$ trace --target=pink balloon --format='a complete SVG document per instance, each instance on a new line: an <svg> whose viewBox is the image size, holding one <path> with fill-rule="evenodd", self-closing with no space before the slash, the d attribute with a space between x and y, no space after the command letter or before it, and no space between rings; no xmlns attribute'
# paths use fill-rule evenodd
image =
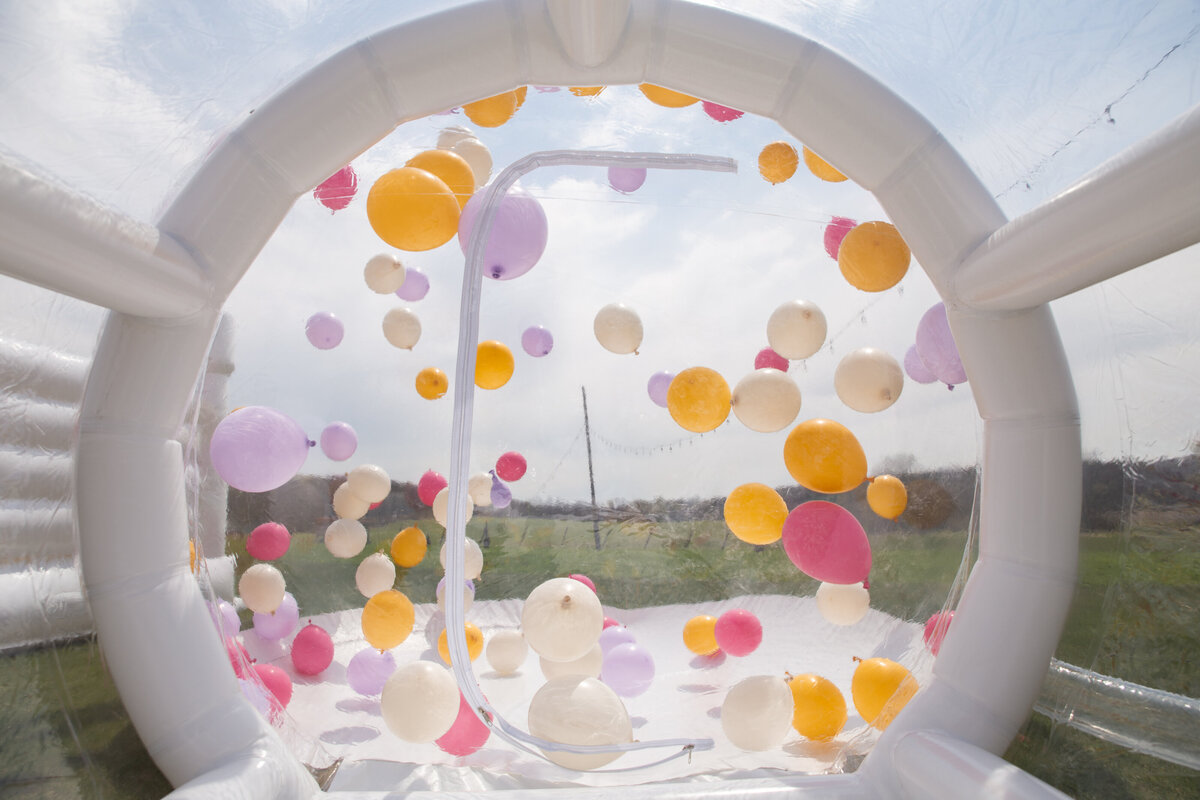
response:
<svg viewBox="0 0 1200 800"><path fill-rule="evenodd" d="M904 360L904 368L907 375L913 380L922 384L927 384L937 382L937 377L929 369L921 359L918 353L915 344L907 350Z"/></svg>
<svg viewBox="0 0 1200 800"><path fill-rule="evenodd" d="M279 558L285 554L290 544L291 537L286 527L278 523L268 522L258 526L252 531L247 539L246 546L247 553L253 558L262 561L270 561Z"/></svg>
<svg viewBox="0 0 1200 800"><path fill-rule="evenodd" d="M312 444L301 427L289 417L271 408L260 406L248 406L233 411L216 425L210 444L211 464L223 480L234 488L247 492L265 492L279 487L295 476L306 460L309 448Z"/></svg>
<svg viewBox="0 0 1200 800"><path fill-rule="evenodd" d="M293 683L287 673L282 669L274 665L255 663L252 668L271 695L271 720L277 720L280 714L289 704L293 693Z"/></svg>
<svg viewBox="0 0 1200 800"><path fill-rule="evenodd" d="M667 392L671 383L674 378L674 373L663 371L652 374L647 385L647 391L652 402L661 407L667 408Z"/></svg>
<svg viewBox="0 0 1200 800"><path fill-rule="evenodd" d="M395 295L404 300L415 301L423 299L429 291L430 285L428 277L418 269L409 267L406 271L404 280L400 288L395 291Z"/></svg>
<svg viewBox="0 0 1200 800"><path fill-rule="evenodd" d="M252 664L253 660L249 655L244 646L237 638L226 637L224 641L227 656L233 669L235 676L239 678L243 678L247 677L247 672Z"/></svg>
<svg viewBox="0 0 1200 800"><path fill-rule="evenodd" d="M357 175L351 166L347 165L318 185L314 190L314 197L324 206L335 212L348 206L356 193L357 187Z"/></svg>
<svg viewBox="0 0 1200 800"><path fill-rule="evenodd" d="M811 501L798 506L788 515L783 526L782 539L786 554L797 568L818 581L840 584L860 583L867 579L872 560L870 544L860 523L850 512L838 505L827 501Z"/></svg>
<svg viewBox="0 0 1200 800"><path fill-rule="evenodd" d="M837 260L841 244L845 237L857 224L854 220L835 216L825 229L824 234L824 246L827 253L832 259Z"/></svg>
<svg viewBox="0 0 1200 800"><path fill-rule="evenodd" d="M769 347L765 347L756 354L754 365L755 369L772 368L784 372L788 371L790 364L788 360Z"/></svg>
<svg viewBox="0 0 1200 800"><path fill-rule="evenodd" d="M618 621L607 616L603 617L603 625L602 630L621 625Z"/></svg>
<svg viewBox="0 0 1200 800"><path fill-rule="evenodd" d="M604 654L600 680L621 697L633 697L641 695L651 686L655 673L655 665L651 654L643 647L635 642L619 644Z"/></svg>
<svg viewBox="0 0 1200 800"><path fill-rule="evenodd" d="M607 654L611 650L619 645L632 643L636 643L636 638L633 633L623 626L617 625L613 625L615 626L603 628L598 641L603 654Z"/></svg>
<svg viewBox="0 0 1200 800"><path fill-rule="evenodd" d="M522 333L522 346L526 353L534 357L543 357L549 354L553 347L553 335L542 326L531 326Z"/></svg>
<svg viewBox="0 0 1200 800"><path fill-rule="evenodd" d="M355 452L358 444L356 432L353 427L344 422L336 421L326 426L322 431L320 438L320 446L325 455L333 461L343 461L349 459Z"/></svg>
<svg viewBox="0 0 1200 800"><path fill-rule="evenodd" d="M570 574L568 577L582 583L590 589L596 594L596 587L593 581L587 576L583 574Z"/></svg>
<svg viewBox="0 0 1200 800"><path fill-rule="evenodd" d="M520 454L514 451L509 451L500 456L496 463L496 476L505 481L512 482L520 479L526 473L527 467L526 459Z"/></svg>
<svg viewBox="0 0 1200 800"><path fill-rule="evenodd" d="M714 629L715 638L721 651L731 656L739 657L749 655L761 644L763 632L761 623L752 612L742 609L732 609L719 616Z"/></svg>
<svg viewBox="0 0 1200 800"><path fill-rule="evenodd" d="M954 611L944 611L933 614L929 619L925 627L923 636L925 644L935 656L939 653L940 648L954 617Z"/></svg>
<svg viewBox="0 0 1200 800"><path fill-rule="evenodd" d="M916 350L921 360L933 375L940 381L950 386L965 382L967 378L949 325L944 303L938 303L925 312L917 327L916 340Z"/></svg>
<svg viewBox="0 0 1200 800"><path fill-rule="evenodd" d="M292 634L295 630L299 622L299 612L297 603L293 595L286 591L279 607L272 613L254 612L252 619L254 631L260 638L269 641L279 641Z"/></svg>
<svg viewBox="0 0 1200 800"><path fill-rule="evenodd" d="M646 180L647 172L646 168L630 168L611 166L608 170L608 180L611 187L617 191L626 194L634 192L642 186Z"/></svg>
<svg viewBox="0 0 1200 800"><path fill-rule="evenodd" d="M332 663L334 652L334 645L328 632L311 622L298 633L292 643L291 658L296 671L303 675L315 676L325 670Z"/></svg>
<svg viewBox="0 0 1200 800"><path fill-rule="evenodd" d="M432 506L437 494L448 485L448 480L442 475L432 470L428 470L420 478L418 484L418 496L422 503L428 506Z"/></svg>
<svg viewBox="0 0 1200 800"><path fill-rule="evenodd" d="M705 113L713 119L719 122L728 122L739 118L743 116L744 112L740 111L721 105L707 101L702 101L702 107Z"/></svg>
<svg viewBox="0 0 1200 800"><path fill-rule="evenodd" d="M307 320L305 330L307 338L314 347L323 350L333 349L341 343L344 335L344 327L342 322L333 314L329 312L317 312Z"/></svg>
<svg viewBox="0 0 1200 800"><path fill-rule="evenodd" d="M510 280L526 273L536 264L545 250L548 234L547 219L539 201L515 185L501 200L493 221L482 264L483 274L497 280ZM466 255L476 219L481 209L486 192L481 191L474 194L463 208L459 224L459 239L462 250Z"/></svg>
<svg viewBox="0 0 1200 800"><path fill-rule="evenodd" d="M396 669L395 658L391 651L380 651L369 647L354 654L347 666L347 683L356 692L365 696L376 696L381 694L384 684Z"/></svg>
<svg viewBox="0 0 1200 800"><path fill-rule="evenodd" d="M485 744L490 735L490 728L474 712L464 695L460 691L460 706L458 714L449 731L435 741L436 745L447 753L457 756L465 756L475 752Z"/></svg>

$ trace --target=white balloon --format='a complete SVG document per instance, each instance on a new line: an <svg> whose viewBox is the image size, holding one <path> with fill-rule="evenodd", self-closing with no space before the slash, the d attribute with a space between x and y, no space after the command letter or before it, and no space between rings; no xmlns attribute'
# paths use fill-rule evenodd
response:
<svg viewBox="0 0 1200 800"><path fill-rule="evenodd" d="M419 317L409 308L393 308L387 312L382 321L382 330L387 341L396 348L410 350L418 343L421 336L422 329Z"/></svg>
<svg viewBox="0 0 1200 800"><path fill-rule="evenodd" d="M528 647L520 630L504 629L493 633L489 639L485 651L485 657L490 665L498 674L505 675L515 673L523 664L527 656Z"/></svg>
<svg viewBox="0 0 1200 800"><path fill-rule="evenodd" d="M414 743L430 743L441 737L450 729L458 715L460 703L459 689L451 672L444 667L429 661L416 661L399 667L385 683L381 695L381 712L388 727L399 739Z"/></svg>
<svg viewBox="0 0 1200 800"><path fill-rule="evenodd" d="M486 507L491 505L491 497L492 479L490 473L478 473L470 477L468 484L468 493L476 507Z"/></svg>
<svg viewBox="0 0 1200 800"><path fill-rule="evenodd" d="M475 187L477 191L487 184L493 164L493 160L489 149L475 137L459 139L453 146L448 148L466 160L475 176Z"/></svg>
<svg viewBox="0 0 1200 800"><path fill-rule="evenodd" d="M481 548L473 539L467 537L465 541L464 556L464 579L473 581L481 576L484 560ZM444 570L446 566L446 544L443 543L439 555L440 563Z"/></svg>
<svg viewBox="0 0 1200 800"><path fill-rule="evenodd" d="M391 491L391 481L388 473L379 466L368 464L356 467L348 473L346 482L350 487L350 491L369 503L383 502Z"/></svg>
<svg viewBox="0 0 1200 800"><path fill-rule="evenodd" d="M380 294L392 294L403 284L406 274L405 266L392 254L380 254L369 259L364 269L364 276L367 286L373 291Z"/></svg>
<svg viewBox="0 0 1200 800"><path fill-rule="evenodd" d="M532 735L555 743L598 746L632 742L632 725L625 707L615 692L595 678L574 675L554 678L541 687L531 700L528 713L528 728ZM587 770L602 767L620 756L621 752L585 754L543 750L546 758L568 769Z"/></svg>
<svg viewBox="0 0 1200 800"><path fill-rule="evenodd" d="M761 368L743 377L734 388L732 395L733 412L744 425L754 431L768 433L781 430L794 421L801 408L801 393L794 380L785 373L773 368Z"/></svg>
<svg viewBox="0 0 1200 800"><path fill-rule="evenodd" d="M432 512L436 521L444 527L446 527L448 518L449 486L442 488L435 497L432 507ZM474 508L474 504L469 495L465 498L465 516L464 523L469 522L473 515ZM467 579L473 579L469 575Z"/></svg>
<svg viewBox="0 0 1200 800"><path fill-rule="evenodd" d="M459 142L465 140L478 138L469 129L459 126L452 126L446 128L439 132L436 147L439 149L450 149Z"/></svg>
<svg viewBox="0 0 1200 800"><path fill-rule="evenodd" d="M464 614L472 606L475 594L473 586L469 581L464 581L463 592L463 608ZM435 591L438 609L445 614L445 583L440 581Z"/></svg>
<svg viewBox="0 0 1200 800"><path fill-rule="evenodd" d="M259 563L251 566L247 569L238 582L238 592L247 608L254 612L265 614L270 614L277 610L283 601L286 589L286 584L283 576L277 568L269 564Z"/></svg>
<svg viewBox="0 0 1200 800"><path fill-rule="evenodd" d="M823 618L832 624L843 626L851 626L860 621L868 611L870 603L869 591L860 583L852 584L836 584L822 582L817 589L816 598L818 608Z"/></svg>
<svg viewBox="0 0 1200 800"><path fill-rule="evenodd" d="M339 519L330 524L325 532L324 541L327 550L334 556L340 558L350 558L359 554L365 546L368 538L367 532L364 526L356 520L350 519Z"/></svg>
<svg viewBox="0 0 1200 800"><path fill-rule="evenodd" d="M348 482L344 482L335 489L332 502L333 509L338 518L358 520L369 511L370 504L352 491Z"/></svg>
<svg viewBox="0 0 1200 800"><path fill-rule="evenodd" d="M793 300L780 305L772 314L767 323L767 336L770 347L783 357L789 359L805 359L816 353L824 343L827 332L827 321L819 306L807 301Z"/></svg>
<svg viewBox="0 0 1200 800"><path fill-rule="evenodd" d="M898 400L904 385L903 369L897 360L885 351L869 347L855 350L841 359L835 371L834 384L838 397L851 409L865 413L875 413L890 407Z"/></svg>
<svg viewBox="0 0 1200 800"><path fill-rule="evenodd" d="M594 320L594 333L597 340L605 349L617 354L635 353L641 344L643 336L643 326L639 316L634 310L620 303L605 305L597 313Z"/></svg>
<svg viewBox="0 0 1200 800"><path fill-rule="evenodd" d="M554 578L544 582L534 589L526 599L522 613L522 629L529 646L541 656L550 660L568 662L581 658L597 643L603 627L604 614L598 596L583 583L570 578Z"/></svg>
<svg viewBox="0 0 1200 800"><path fill-rule="evenodd" d="M395 564L387 554L381 553L375 553L365 558L359 565L356 571L355 580L358 591L368 599L380 592L392 589L396 578L396 571Z"/></svg>
<svg viewBox="0 0 1200 800"><path fill-rule="evenodd" d="M723 731L732 744L744 750L755 751L764 751L781 745L791 729L794 707L793 695L784 678L768 675L747 677L730 689L722 705L720 718Z"/></svg>
<svg viewBox="0 0 1200 800"><path fill-rule="evenodd" d="M543 657L539 659L542 672L547 679L552 679L557 677L574 675L595 678L599 678L601 673L604 654L598 642L595 646L581 657L572 661L564 662L551 661Z"/></svg>

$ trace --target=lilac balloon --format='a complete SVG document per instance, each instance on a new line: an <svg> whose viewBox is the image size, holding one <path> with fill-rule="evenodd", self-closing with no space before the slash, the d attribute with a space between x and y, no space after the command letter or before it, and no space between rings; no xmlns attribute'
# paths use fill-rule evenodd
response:
<svg viewBox="0 0 1200 800"><path fill-rule="evenodd" d="M918 324L916 336L916 349L920 359L937 379L951 386L965 382L967 377L958 353L948 321L944 304L938 303L927 311Z"/></svg>
<svg viewBox="0 0 1200 800"><path fill-rule="evenodd" d="M211 464L223 480L234 488L247 492L265 492L279 487L294 477L304 463L312 445L302 428L291 418L272 408L261 406L247 406L231 412L215 427L210 444Z"/></svg>
<svg viewBox="0 0 1200 800"><path fill-rule="evenodd" d="M314 314L307 320L305 330L307 338L314 347L324 350L332 349L341 343L344 333L343 323L334 315L328 312L319 312Z"/></svg>
<svg viewBox="0 0 1200 800"><path fill-rule="evenodd" d="M491 504L494 508L501 509L508 507L512 499L512 495L510 489L492 472Z"/></svg>
<svg viewBox="0 0 1200 800"><path fill-rule="evenodd" d="M269 641L279 641L292 634L298 625L299 619L298 605L293 595L286 591L279 607L272 613L264 613L254 612L253 617L253 627L256 634L262 639Z"/></svg>
<svg viewBox="0 0 1200 800"><path fill-rule="evenodd" d="M904 360L904 367L907 374L912 380L922 384L927 384L937 382L937 376L932 373L922 360L914 344L907 351Z"/></svg>
<svg viewBox="0 0 1200 800"><path fill-rule="evenodd" d="M548 355L553 347L553 335L542 326L531 326L523 332L521 341L524 351L534 357L542 357Z"/></svg>
<svg viewBox="0 0 1200 800"><path fill-rule="evenodd" d="M607 655L609 651L621 644L636 644L636 639L633 634L629 629L619 625L615 625L603 629L599 638L599 643L602 653Z"/></svg>
<svg viewBox="0 0 1200 800"><path fill-rule="evenodd" d="M514 185L501 200L493 221L483 260L483 274L497 280L510 280L526 273L537 263L545 249L548 236L548 226L545 214L539 202L529 194ZM480 212L486 192L474 193L463 209L459 224L459 239L462 250L466 255L476 219Z"/></svg>
<svg viewBox="0 0 1200 800"><path fill-rule="evenodd" d="M350 660L346 669L347 684L355 691L364 696L373 696L380 695L387 680L396 671L396 661L391 651L379 651L369 647L355 654Z"/></svg>
<svg viewBox="0 0 1200 800"><path fill-rule="evenodd" d="M622 193L632 193L642 186L646 180L647 172L646 168L627 168L614 166L608 168L608 179L611 187Z"/></svg>
<svg viewBox="0 0 1200 800"><path fill-rule="evenodd" d="M353 427L344 422L336 421L325 427L320 435L320 446L325 455L333 461L344 461L351 457L356 450L358 441Z"/></svg>
<svg viewBox="0 0 1200 800"><path fill-rule="evenodd" d="M406 268L404 283L395 291L395 295L404 300L415 301L423 299L429 291L430 285L428 277L422 272L415 268Z"/></svg>
<svg viewBox="0 0 1200 800"><path fill-rule="evenodd" d="M622 697L635 697L645 692L653 681L655 670L653 658L646 649L635 643L625 643L615 647L604 656L600 680Z"/></svg>
<svg viewBox="0 0 1200 800"><path fill-rule="evenodd" d="M241 623L236 610L231 604L223 600L219 600L215 603L208 602L210 612L217 628L223 639L234 636L239 632Z"/></svg>
<svg viewBox="0 0 1200 800"><path fill-rule="evenodd" d="M657 405L661 407L667 407L667 394L669 387L675 376L672 372L660 371L652 375L648 382L647 388L650 399Z"/></svg>

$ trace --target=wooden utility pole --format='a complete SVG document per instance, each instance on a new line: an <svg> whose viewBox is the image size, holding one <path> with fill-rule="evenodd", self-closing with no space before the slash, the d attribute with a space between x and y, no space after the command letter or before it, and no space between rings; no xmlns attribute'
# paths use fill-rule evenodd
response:
<svg viewBox="0 0 1200 800"><path fill-rule="evenodd" d="M593 509L593 532L596 551L601 549L601 542L599 532L599 515L596 500L592 453L590 438L590 428L588 416L585 387L581 386L585 427L585 436L587 452L591 498Z"/></svg>

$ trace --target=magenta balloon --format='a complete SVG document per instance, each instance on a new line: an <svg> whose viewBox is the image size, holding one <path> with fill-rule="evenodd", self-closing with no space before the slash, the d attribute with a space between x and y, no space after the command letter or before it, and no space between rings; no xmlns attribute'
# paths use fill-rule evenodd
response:
<svg viewBox="0 0 1200 800"><path fill-rule="evenodd" d="M256 634L261 638L268 641L279 641L292 634L295 630L299 621L299 614L297 602L291 592L285 592L284 597L279 607L272 613L264 613L254 612L253 617L253 627Z"/></svg>
<svg viewBox="0 0 1200 800"><path fill-rule="evenodd" d="M396 670L395 658L391 651L380 651L369 647L355 654L347 664L346 673L348 685L359 694L370 697L380 695L387 680Z"/></svg>
<svg viewBox="0 0 1200 800"><path fill-rule="evenodd" d="M615 625L615 626L603 628L599 638L599 645L603 654L606 654L617 646L624 644L636 643L636 638L633 633L623 626Z"/></svg>
<svg viewBox="0 0 1200 800"><path fill-rule="evenodd" d="M542 326L532 326L523 331L521 342L526 353L534 357L542 357L548 355L553 347L553 335Z"/></svg>
<svg viewBox="0 0 1200 800"><path fill-rule="evenodd" d="M435 744L444 751L454 756L465 756L475 752L485 744L490 735L490 728L477 716L463 694L460 691L460 708L455 721L444 735L435 740Z"/></svg>
<svg viewBox="0 0 1200 800"><path fill-rule="evenodd" d="M317 625L310 623L298 633L292 643L291 654L293 665L298 673L311 676L319 674L331 665L334 654L334 646L330 634Z"/></svg>
<svg viewBox="0 0 1200 800"><path fill-rule="evenodd" d="M492 506L498 509L503 509L509 506L512 500L511 490L493 473L492 476L492 486L490 494Z"/></svg>
<svg viewBox="0 0 1200 800"><path fill-rule="evenodd" d="M334 315L328 312L319 312L314 314L307 320L305 329L306 335L311 344L318 349L327 350L337 347L342 341L344 334L344 327L341 321Z"/></svg>
<svg viewBox="0 0 1200 800"><path fill-rule="evenodd" d="M743 116L745 112L707 101L702 101L702 107L705 113L713 119L719 122L728 122Z"/></svg>
<svg viewBox="0 0 1200 800"><path fill-rule="evenodd" d="M483 261L483 274L496 280L510 280L526 273L537 263L545 249L548 236L548 226L545 214L539 202L534 197L514 186L501 200L493 221ZM467 253L475 223L487 191L473 194L463 209L459 224L459 240L463 253Z"/></svg>
<svg viewBox="0 0 1200 800"><path fill-rule="evenodd" d="M333 211L344 209L351 201L356 194L357 186L357 175L351 166L347 165L317 186L314 190L314 197L323 205Z"/></svg>
<svg viewBox="0 0 1200 800"><path fill-rule="evenodd" d="M395 295L404 300L415 301L423 299L429 291L430 285L428 277L418 269L410 267L406 269L404 280L399 289L395 290Z"/></svg>
<svg viewBox="0 0 1200 800"><path fill-rule="evenodd" d="M767 347L759 351L756 355L754 363L755 369L772 368L783 372L787 372L789 368L789 361L771 348Z"/></svg>
<svg viewBox="0 0 1200 800"><path fill-rule="evenodd" d="M337 421L330 424L323 429L320 438L320 446L325 455L333 461L343 461L349 459L356 450L358 442L355 430L348 423Z"/></svg>
<svg viewBox="0 0 1200 800"><path fill-rule="evenodd" d="M294 420L278 411L264 406L248 406L233 411L216 426L210 444L211 464L223 480L234 488L247 492L266 492L281 486L295 476L304 463L311 443L304 432Z"/></svg>
<svg viewBox="0 0 1200 800"><path fill-rule="evenodd" d="M921 358L914 344L907 351L904 360L904 367L907 374L912 380L922 384L927 384L937 382L937 376L932 373Z"/></svg>
<svg viewBox="0 0 1200 800"><path fill-rule="evenodd" d="M731 656L742 657L750 654L761 644L763 632L761 623L753 613L745 609L735 608L720 614L714 628L714 635L721 651Z"/></svg>
<svg viewBox="0 0 1200 800"><path fill-rule="evenodd" d="M282 557L287 551L290 545L291 536L286 527L278 523L272 522L267 522L256 527L247 538L246 547L248 555L257 560L264 561L271 561Z"/></svg>
<svg viewBox="0 0 1200 800"><path fill-rule="evenodd" d="M643 694L650 686L656 673L653 659L648 650L636 643L624 643L616 646L606 653L603 659L600 679L621 697L633 697Z"/></svg>
<svg viewBox="0 0 1200 800"><path fill-rule="evenodd" d="M928 619L924 629L923 638L926 645L935 656L939 654L940 648L954 617L954 611L942 611L934 614Z"/></svg>
<svg viewBox="0 0 1200 800"><path fill-rule="evenodd" d="M664 408L667 407L667 392L671 383L674 378L674 373L664 371L660 371L652 375L649 380L647 385L647 389L650 399L657 405Z"/></svg>
<svg viewBox="0 0 1200 800"><path fill-rule="evenodd" d="M840 584L861 583L867 579L871 565L871 548L863 527L850 512L838 505L827 501L810 501L797 507L788 515L783 526L782 539L786 554L798 569L818 581Z"/></svg>
<svg viewBox="0 0 1200 800"><path fill-rule="evenodd" d="M827 253L832 259L837 260L841 244L845 237L857 224L854 220L835 216L825 229L824 234L824 246Z"/></svg>
<svg viewBox="0 0 1200 800"><path fill-rule="evenodd" d="M428 506L432 506L437 494L448 485L448 480L442 475L433 470L428 470L420 478L418 484L418 496L422 503Z"/></svg>
<svg viewBox="0 0 1200 800"><path fill-rule="evenodd" d="M608 168L608 180L611 187L622 193L632 193L641 187L646 180L647 172L646 168L629 168L612 166Z"/></svg>
<svg viewBox="0 0 1200 800"><path fill-rule="evenodd" d="M574 573L566 576L581 583L582 583L590 589L594 593L598 593L595 585L591 578L586 575L579 573Z"/></svg>
<svg viewBox="0 0 1200 800"><path fill-rule="evenodd" d="M527 461L521 454L514 451L510 451L501 455L496 462L495 471L496 476L505 481L512 482L521 479L527 471Z"/></svg>
<svg viewBox="0 0 1200 800"><path fill-rule="evenodd" d="M951 386L965 382L967 378L949 325L944 304L939 302L926 312L918 324L916 336L916 350L921 360L938 380Z"/></svg>

